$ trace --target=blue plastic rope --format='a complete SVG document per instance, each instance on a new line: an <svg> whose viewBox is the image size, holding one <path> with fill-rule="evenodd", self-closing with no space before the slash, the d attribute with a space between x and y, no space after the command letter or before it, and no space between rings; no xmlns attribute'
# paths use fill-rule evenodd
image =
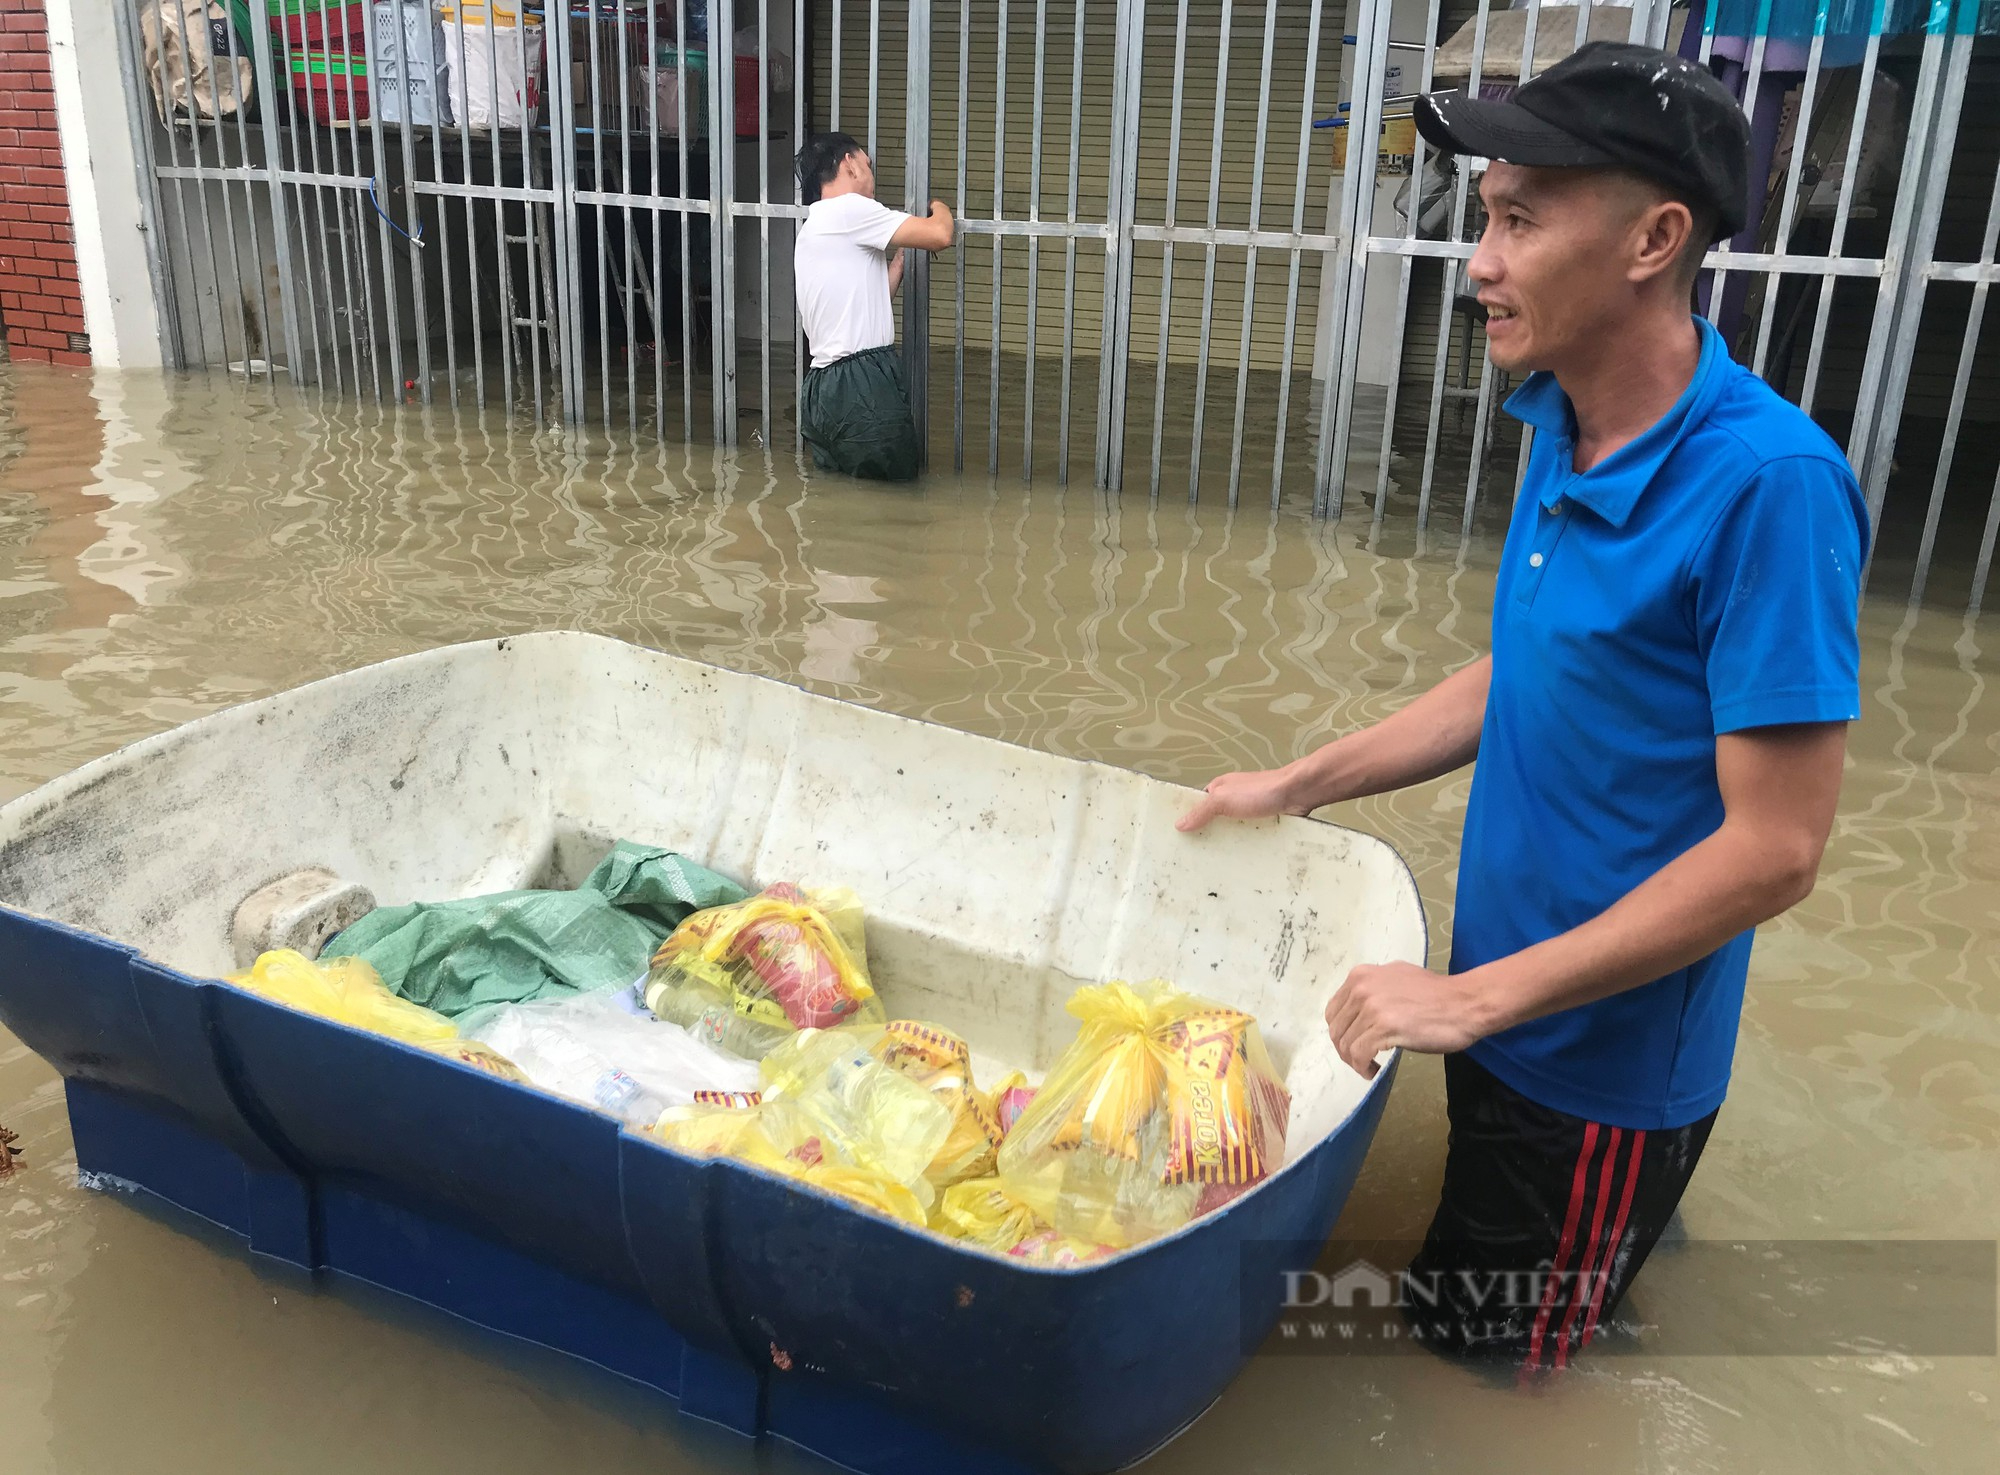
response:
<svg viewBox="0 0 2000 1475"><path fill-rule="evenodd" d="M425 244L420 221L417 234L413 236L382 208L377 195L377 180L371 176L368 186L368 196L375 211L390 227L421 250Z"/></svg>

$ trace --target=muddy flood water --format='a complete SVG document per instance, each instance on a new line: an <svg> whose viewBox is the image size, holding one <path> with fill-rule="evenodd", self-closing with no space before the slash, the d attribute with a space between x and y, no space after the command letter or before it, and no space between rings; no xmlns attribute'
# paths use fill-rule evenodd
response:
<svg viewBox="0 0 2000 1475"><path fill-rule="evenodd" d="M1483 649L1499 534L1483 521L1462 544L1455 513L1421 542L1405 518L1320 525L1298 507L1227 509L944 473L909 491L802 478L793 457L640 446L425 411L306 405L228 383L0 366L0 800L195 716L352 667L457 640L549 628L584 628L914 717L1196 785L1222 769L1272 764L1394 707ZM375 1293L271 1275L234 1242L124 1196L80 1188L58 1076L0 1031L0 1123L20 1134L20 1170L0 1179L0 1470L9 1475L320 1475L368 1471L607 1475L812 1470L817 1461L683 1421L666 1399ZM2000 1233L2000 621L1883 597L1864 610L1864 719L1855 727L1840 817L1815 895L1758 938L1732 1093L1682 1211L1686 1239L1976 1239ZM1861 1343L1829 1356L1590 1357L1552 1384L1522 1391L1422 1357L1260 1357L1193 1429L1143 1468L1152 1472L1310 1471L1984 1472L2000 1467L2000 1360L1890 1354ZM1419 1236L1432 1209L1443 1157L1442 1074L1435 1059L1407 1060L1339 1234ZM1325 816L1387 837L1415 867L1441 961L1450 937L1457 834L1469 780L1463 775ZM1677 1283L1671 1243L1637 1282L1636 1309L1669 1314Z"/></svg>

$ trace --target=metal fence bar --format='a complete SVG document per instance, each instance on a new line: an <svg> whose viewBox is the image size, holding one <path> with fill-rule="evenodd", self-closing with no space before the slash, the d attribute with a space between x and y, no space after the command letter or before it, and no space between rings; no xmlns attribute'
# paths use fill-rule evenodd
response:
<svg viewBox="0 0 2000 1475"><path fill-rule="evenodd" d="M1107 218L1104 319L1101 340L1098 440L1099 484L1115 491L1122 486L1133 269L1130 241L1136 205L1136 187L1139 152L1140 74L1144 54L1145 0L1121 0L1109 155L1110 207Z"/></svg>
<svg viewBox="0 0 2000 1475"><path fill-rule="evenodd" d="M278 179L278 168L284 159L284 145L278 136L278 109L258 107L259 128L264 138L264 169L270 181L270 254L278 272L278 293L284 300L280 306L280 331L284 337L284 355L295 382L306 373L306 361L298 333L298 317L291 309L298 300L298 272L292 271L292 232L284 198L284 186ZM270 26L251 26L250 50L258 79L276 76L270 43ZM238 147L248 154L248 144L242 135L242 106L237 104ZM256 211L250 217L250 240L256 243Z"/></svg>
<svg viewBox="0 0 2000 1475"><path fill-rule="evenodd" d="M1252 244L1246 251L1243 298L1228 484L1228 506L1238 505L1242 465L1242 446L1250 364L1250 353L1254 323L1255 289L1258 248ZM1268 104L1257 110L1248 225L1254 233L1260 224L1269 116ZM1279 0L1266 0L1259 97L1268 101L1271 95Z"/></svg>
<svg viewBox="0 0 2000 1475"><path fill-rule="evenodd" d="M735 195L733 0L707 0L710 6L711 226L713 240L711 329L714 381L712 391L716 445L733 447L738 441L735 322L735 229L729 206ZM720 47L721 65L714 60Z"/></svg>
<svg viewBox="0 0 2000 1475"><path fill-rule="evenodd" d="M1888 0L1876 0L1857 82L1856 101L1850 125L1832 232L1827 253L1829 260L1842 256L1853 205L1864 131L1872 102L1881 44L1881 30ZM1816 283L1817 299L1813 329L1800 401L1800 407L1810 415L1817 392L1835 285L1830 279Z"/></svg>
<svg viewBox="0 0 2000 1475"><path fill-rule="evenodd" d="M369 176L377 185L368 197L376 217L380 284L382 292L390 375L388 391L391 398L400 398L404 383L400 301L394 271L393 221L380 201L381 178L387 151L380 111L369 106L370 169ZM345 76L349 119L357 119L368 92L365 86L356 93L353 73L350 67Z"/></svg>
<svg viewBox="0 0 2000 1475"><path fill-rule="evenodd" d="M504 197L498 192L504 179L501 142L497 39L491 7L481 15L488 48L488 104L487 149L494 187L493 210L497 295L501 310L500 339L504 406L510 413L515 405L516 368L514 346L513 269L508 257ZM474 41L463 32L464 17L461 11L456 18L461 30L460 55L468 58ZM460 122L469 138L472 84L469 74L466 81L467 117Z"/></svg>
<svg viewBox="0 0 2000 1475"><path fill-rule="evenodd" d="M771 274L771 249L770 216L760 212L758 218L760 269L759 296L760 330L760 361L759 433L761 446L768 451L772 444ZM757 0L757 34L758 202L769 203L772 197L769 164L770 120L769 11L768 0Z"/></svg>
<svg viewBox="0 0 2000 1475"><path fill-rule="evenodd" d="M654 426L656 439L664 441L666 434L665 367L668 351L661 317L666 289L662 267L662 212L653 210L648 212L654 293L650 324L653 347ZM658 84L659 8L655 3L646 5L645 59L643 73L646 89L641 113L646 121L648 171L647 191L656 196L660 193L660 117ZM794 89L802 97L803 87Z"/></svg>
<svg viewBox="0 0 2000 1475"><path fill-rule="evenodd" d="M206 366L209 361L200 297L201 286L186 203L186 184L176 182L172 191L175 209L180 223L183 255L187 260L193 312L185 318L192 322L199 361ZM170 169L179 164L179 130L170 101L164 105L164 125ZM177 303L172 329L176 357L184 367L187 359L183 331L184 313ZM194 142L193 124L190 120L190 152L199 164L199 151ZM159 177L171 179L171 174L162 169ZM170 278L174 275L170 257L167 268ZM164 47L166 37L162 33L159 44ZM181 39L185 45L184 23ZM204 215L204 236L207 223ZM138 65L135 59L134 76ZM150 126L144 129L150 135Z"/></svg>
<svg viewBox="0 0 2000 1475"><path fill-rule="evenodd" d="M291 193L296 205L301 246L314 237L314 216L318 218L317 236L323 243L327 237L325 201L326 192L314 171L319 169L315 119L310 108L304 110L306 129L301 131L294 113L294 126L284 137L291 147L281 147L275 158L267 152L266 162L274 181L299 185ZM330 275L323 278L309 267L298 275L302 305L311 328L311 382L323 389L327 384L329 358L333 369L332 381L337 393L342 387L337 344L330 342L335 313ZM284 49L267 34L267 46L271 51L270 75L289 74L289 59ZM307 382L303 366L294 372L294 382ZM314 146L309 160L302 154L310 136ZM322 318L321 301L324 292L327 310ZM305 338L300 334L301 354L305 353Z"/></svg>
<svg viewBox="0 0 2000 1475"><path fill-rule="evenodd" d="M867 132L867 147L872 165L877 153L879 105L879 67L881 48L880 30L881 26L880 0L870 0L869 19L868 115Z"/></svg>
<svg viewBox="0 0 2000 1475"><path fill-rule="evenodd" d="M1398 284L1390 341L1393 345L1378 453L1373 521L1382 522L1386 511L1394 425L1399 399L1408 311L1415 256L1414 251L1399 251ZM1411 203L1405 219L1405 235L1397 244L1412 248L1418 244L1415 234L1421 212L1421 192L1428 146L1420 135L1415 138L1411 175ZM1441 0L1428 0L1417 92L1430 91L1435 59ZM1370 235L1364 243L1364 251L1376 252L1378 238Z"/></svg>
<svg viewBox="0 0 2000 1475"><path fill-rule="evenodd" d="M954 212L961 225L960 246L953 253L954 283L954 437L953 470L963 472L965 447L965 410L966 244L963 238L963 223L966 211L969 125L969 58L971 38L970 0L959 0L956 165Z"/></svg>
<svg viewBox="0 0 2000 1475"><path fill-rule="evenodd" d="M1072 405L1077 236L1073 228L1065 237L1063 340L1057 479L1059 485L1067 485ZM1085 0L1073 0L1073 44L1070 101L1070 128L1065 222L1074 228L1078 215L1083 61L1085 50Z"/></svg>
<svg viewBox="0 0 2000 1475"><path fill-rule="evenodd" d="M1753 30L1753 36L1741 105L1744 115L1754 121L1764 68L1773 0L1759 0ZM1726 289L1730 268L1724 264L1714 268L1709 289L1709 316L1712 322L1719 319L1727 296ZM1704 42L1712 48L1712 37ZM1716 7L1711 5L1711 21Z"/></svg>
<svg viewBox="0 0 2000 1475"><path fill-rule="evenodd" d="M367 378L377 405L382 401L381 374L373 308L373 291L366 258L364 224L358 195L334 194L334 211L341 255L343 308L350 341L350 359L357 395L364 377L360 344L365 334L368 352ZM341 137L344 132L348 149L345 174L365 190L369 178L360 174L358 133L352 128L341 130L328 127L326 134L328 161L333 170L341 172ZM316 108L307 107L306 114L315 168L319 161L319 121ZM350 211L354 220L349 230Z"/></svg>
<svg viewBox="0 0 2000 1475"><path fill-rule="evenodd" d="M1427 528L1441 426L1445 366L1449 350L1452 300L1458 276L1457 267L1446 266L1440 291L1438 340L1433 369L1432 389L1426 428L1426 445L1419 486L1418 528ZM1455 184L1449 235L1455 242L1463 235L1470 174L1461 167ZM1482 8L1476 19L1474 53L1467 91L1476 96L1482 78L1488 13Z"/></svg>
<svg viewBox="0 0 2000 1475"><path fill-rule="evenodd" d="M1808 136L1819 88L1830 0L1818 0L1813 33L1796 118L1791 156L1786 170L1776 243L1781 252L1789 248L1795 223L1804 161L1808 148ZM1767 273L1751 365L1754 373L1764 376L1783 274Z"/></svg>
<svg viewBox="0 0 2000 1475"><path fill-rule="evenodd" d="M1301 246L1289 246L1286 302L1272 458L1271 503L1274 509L1278 506L1282 490L1301 267ZM1306 201L1308 197L1316 78L1321 40L1321 4L1314 3L1310 17L1302 92L1299 145L1291 229L1294 239L1304 235Z"/></svg>
<svg viewBox="0 0 2000 1475"><path fill-rule="evenodd" d="M630 206L621 208L621 229L624 252L623 306L626 342L627 430L637 440L639 407L638 354L640 340L637 314L641 297L644 266L639 257ZM619 121L617 130L618 178L628 191L631 187L631 130L633 115L630 87L630 15L627 0L618 0L617 35ZM761 49L764 0L758 0ZM768 345L768 321L761 339ZM764 242L768 269L768 233ZM650 305L650 287L642 292ZM657 312L649 305L649 320Z"/></svg>
<svg viewBox="0 0 2000 1475"><path fill-rule="evenodd" d="M456 160L463 176L462 217L465 231L467 292L472 315L471 336L474 370L474 399L483 411L487 403L486 351L481 321L482 288L478 234L479 210L472 195L475 159L467 120L463 113L469 110L469 89L467 85L465 106L461 106L456 86L440 88L438 134L445 133L444 110L450 110L454 118ZM460 56L464 43L462 20L453 22L459 26ZM447 182L440 178L432 184L441 191L446 190ZM447 205L441 199L439 214L443 215ZM447 37L447 56L452 45Z"/></svg>
<svg viewBox="0 0 2000 1475"><path fill-rule="evenodd" d="M1390 15L1387 0L1369 0L1363 6L1354 37L1355 98L1348 117L1349 139L1342 180L1338 221L1341 236L1331 334L1337 357L1324 385L1314 481L1316 513L1338 517L1344 512L1347 456L1352 433L1354 381L1358 364L1368 257L1381 124L1381 78L1390 45ZM1486 11L1482 8L1477 16L1474 61L1475 80L1484 44ZM1457 185L1453 238L1461 234L1464 178Z"/></svg>
<svg viewBox="0 0 2000 1475"><path fill-rule="evenodd" d="M354 209L353 242L356 274L362 284L371 378L378 407L398 392L399 369L394 319L390 319L387 371L385 375L383 320L376 312L377 286L387 286L386 230L371 197L367 213L358 194L351 202ZM365 134L370 138L370 166L365 177L372 182L378 174L380 151L371 134L360 125L357 95L351 67L341 87L346 106L346 118L337 122L329 118L329 139L346 138L349 158L348 173L362 174L362 141ZM370 257L371 233L379 237L375 260ZM377 231L370 233L368 215L376 215ZM330 104L334 91L329 78L328 95ZM393 308L393 290L387 293Z"/></svg>
<svg viewBox="0 0 2000 1475"><path fill-rule="evenodd" d="M441 197L437 207L439 264L444 326L444 340L449 404L455 413L460 407L460 376L455 317L454 273L450 245L449 208ZM428 130L433 181L443 181L445 171L443 145L445 100L441 86L435 14L427 5L421 12L426 19L424 69L425 88L431 98L432 123ZM401 112L406 130L414 127L415 97L407 72L402 82ZM399 31L406 27L409 10L416 8L397 1L395 16ZM409 184L414 196L420 182L412 178ZM476 342L477 328L475 316L474 337Z"/></svg>
<svg viewBox="0 0 2000 1475"><path fill-rule="evenodd" d="M1151 447L1149 495L1156 499L1160 489L1166 394L1170 348L1174 240L1170 237L1163 242L1160 308L1156 355L1153 430ZM1170 110L1169 139L1166 194L1163 219L1167 229L1176 226L1189 11L1189 0L1179 0L1176 12L1175 50Z"/></svg>
<svg viewBox="0 0 2000 1475"><path fill-rule="evenodd" d="M790 143L794 154L804 146L806 135L805 99L806 95L805 74L806 0L795 0L791 44L793 63L793 128ZM796 282L794 278L793 287L794 430L794 451L804 452L803 423L799 409L802 405L806 360L802 318L797 309ZM803 187L795 168L790 171L794 206L804 215ZM796 225L793 238L796 244Z"/></svg>
<svg viewBox="0 0 2000 1475"><path fill-rule="evenodd" d="M263 376L267 384L275 384L276 352L271 342L266 267L253 188L246 180L244 188L245 224L250 236L251 258L255 271L255 295L259 306L258 321L263 353ZM248 134L245 116L247 101L236 65L226 66L233 103L232 113L240 166L250 170ZM251 39L253 82L271 75L268 66L270 52L268 28L253 26ZM260 182L268 185L274 231L283 217L282 191L267 171L279 162L275 156L267 156ZM292 332L292 292L281 288L280 334ZM226 133L218 110L217 125L218 161L226 159ZM297 355L287 352L287 370L295 375L300 371ZM245 378L253 377L250 363L246 363ZM256 59L261 54L267 65L259 68ZM249 286L238 278L239 292ZM241 44L241 38L232 38L232 45Z"/></svg>
<svg viewBox="0 0 2000 1475"><path fill-rule="evenodd" d="M1189 461L1189 501L1198 499L1204 436L1216 266L1216 245L1212 239L1205 247L1201 321L1198 347ZM1218 228L1222 161L1227 103L1227 84L1233 21L1233 0L1221 0L1206 226L1211 233ZM1363 0L1364 6L1376 0Z"/></svg>
<svg viewBox="0 0 2000 1475"><path fill-rule="evenodd" d="M682 357L681 370L684 443L694 439L693 378L694 368L692 231L690 210L678 211ZM685 35L677 32L675 52L676 100L677 194L684 197L688 194L688 169L687 48ZM835 105L837 115L838 33L836 28ZM839 0L835 0L837 17Z"/></svg>
<svg viewBox="0 0 2000 1475"><path fill-rule="evenodd" d="M831 84L830 89L830 131L841 132L841 113L842 91L841 77L842 63L842 0L832 0L832 43L830 59ZM961 0L962 4L969 5L970 0Z"/></svg>
<svg viewBox="0 0 2000 1475"><path fill-rule="evenodd" d="M1987 517L1973 571L1970 590L1969 613L1976 616L1981 610L1994 559L1996 544L2000 539L2000 470L1997 469Z"/></svg>
<svg viewBox="0 0 2000 1475"><path fill-rule="evenodd" d="M1003 239L996 234L992 240L990 297L991 311L989 351L988 440L988 476L997 476L999 466L1001 349L1002 345L1002 296ZM993 143L993 185L994 217L1005 216L1004 189L1006 155L1006 118L1009 24L1008 0L998 0L995 67L995 105Z"/></svg>
<svg viewBox="0 0 2000 1475"><path fill-rule="evenodd" d="M537 205L523 203L523 242L526 274L528 375L534 425L539 430L547 420L543 365L546 352L552 374L558 369L553 333L564 331L555 304L544 299L543 253L549 244L540 239L540 215ZM533 186L539 173L535 112L524 92L519 141L524 185ZM567 94L568 69L565 65L562 78L552 78L547 102L553 118L550 168L561 143L553 137L556 132L573 133L573 104L562 106ZM525 79L540 59L531 60L528 53L526 15L512 28L518 71ZM569 31L566 14L557 25L544 27L543 55L553 43L559 62Z"/></svg>
<svg viewBox="0 0 2000 1475"><path fill-rule="evenodd" d="M930 151L932 27L932 0L910 0L908 11L905 130L905 195L908 212L915 215L927 212L930 195ZM929 296L931 257L929 252L918 250L907 253L903 284L905 373L921 465L927 465L929 438Z"/></svg>
<svg viewBox="0 0 2000 1475"><path fill-rule="evenodd" d="M225 364L230 355L228 323L219 258L216 251L212 218L206 208L206 189L197 193L204 202L203 218L204 232L215 288L219 335ZM201 126L199 101L190 77L188 95L190 151L198 162L201 156ZM226 184L220 193L232 262L235 266L235 236L232 212ZM210 75L210 107L219 135L220 123L219 88L212 65ZM190 56L185 8L175 6L175 18L179 28L183 56ZM249 359L247 325L243 319L240 288L237 298L241 342L245 343L244 358ZM240 284L241 276L239 266L232 278ZM216 156L221 163L219 142Z"/></svg>
<svg viewBox="0 0 2000 1475"><path fill-rule="evenodd" d="M587 76L591 99L589 128L593 188L599 193L596 205L595 258L595 284L599 343L598 356L600 373L599 398L605 429L610 428L612 383L608 281L607 205L603 202L606 180L604 152L605 110L601 75L599 26L602 0L589 0L585 14L588 42ZM532 255L528 272L532 281L534 273Z"/></svg>
<svg viewBox="0 0 2000 1475"><path fill-rule="evenodd" d="M1039 296L1039 237L1028 236L1027 315L1025 327L1025 378L1022 409L1023 420L1022 473L1024 481L1033 477L1034 414ZM1048 0L1036 0L1036 29L1030 155L1029 221L1039 223L1042 180L1042 151Z"/></svg>
<svg viewBox="0 0 2000 1475"><path fill-rule="evenodd" d="M1889 351L1868 354L1857 396L1857 414L1848 450L1867 499L1872 524L1878 522L1921 313L1923 283L1920 267L1932 254L1970 57L1971 35L1947 37L1949 14L1933 12L1932 30L1925 36L1900 189L1890 231L1891 252L1902 246L1895 269L1885 268L1874 318L1875 331Z"/></svg>
<svg viewBox="0 0 2000 1475"><path fill-rule="evenodd" d="M416 320L416 352L419 399L426 406L433 402L427 275L421 255L424 235L418 196L412 187L417 175L414 131L409 119L407 80L409 76L407 48L400 4L392 13L397 82L403 90L403 104L399 109L400 125L397 130L401 147L406 202L402 230L409 252L413 312ZM386 91L375 85L381 74L373 23L365 23L364 34L370 63L371 93ZM379 116L381 108L371 105L371 116ZM275 117L266 124L275 133ZM368 13L372 21L374 13L372 5Z"/></svg>
<svg viewBox="0 0 2000 1475"><path fill-rule="evenodd" d="M1992 277L1982 277L1972 285L1972 298L1966 320L1940 451L1923 527L1910 599L1914 602L1923 598L1947 488L1962 424L1977 349L1981 335ZM1979 266L1989 268L1995 263L1996 246L2000 246L2000 167L1997 166L1979 256Z"/></svg>

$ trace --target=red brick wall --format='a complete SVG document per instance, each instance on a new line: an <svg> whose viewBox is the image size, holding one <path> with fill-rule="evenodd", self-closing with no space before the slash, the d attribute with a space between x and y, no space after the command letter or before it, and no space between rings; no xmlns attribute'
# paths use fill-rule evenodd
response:
<svg viewBox="0 0 2000 1475"><path fill-rule="evenodd" d="M43 0L0 0L0 321L11 357L75 364L89 363L67 192L58 133Z"/></svg>

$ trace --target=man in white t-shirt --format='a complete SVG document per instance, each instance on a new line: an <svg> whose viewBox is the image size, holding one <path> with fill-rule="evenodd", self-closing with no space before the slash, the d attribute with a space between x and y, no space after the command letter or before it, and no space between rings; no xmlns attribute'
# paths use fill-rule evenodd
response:
<svg viewBox="0 0 2000 1475"><path fill-rule="evenodd" d="M801 429L819 467L877 480L914 479L920 467L921 449L897 352L892 297L902 281L905 248L940 251L953 245L955 224L948 206L938 200L924 219L879 204L871 159L853 138L839 133L812 136L797 158L807 216L796 237L794 272L798 308L811 356L800 408Z"/></svg>

